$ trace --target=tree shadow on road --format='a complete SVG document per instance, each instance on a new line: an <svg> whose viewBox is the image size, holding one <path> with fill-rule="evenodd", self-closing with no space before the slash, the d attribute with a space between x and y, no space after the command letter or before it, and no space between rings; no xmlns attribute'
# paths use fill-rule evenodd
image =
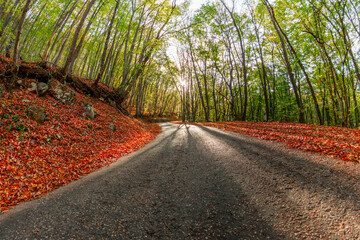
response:
<svg viewBox="0 0 360 240"><path fill-rule="evenodd" d="M72 188L65 187L62 191L54 191L49 198L43 199L39 204L29 207L6 219L6 226L0 223L0 231L10 239L15 235L24 238L78 238L83 237L91 239L107 238L116 239L225 239L282 239L287 237L274 230L262 217L256 207L241 189L225 171L214 155L203 146L203 139L195 132L190 130L193 126L175 127L165 126L165 133L145 151L132 155L130 159L123 164L101 171L91 176L85 181L81 181Z"/></svg>
<svg viewBox="0 0 360 240"><path fill-rule="evenodd" d="M225 132L221 130L201 126L197 126L212 138L224 141L228 147L240 153L245 153L245 158L255 166L265 173L268 172L276 174L278 180L285 179L285 184L295 184L288 189L300 190L298 191L309 193L309 196L317 196L319 202L322 206L327 208L328 213L324 212L322 216L328 215L336 218L339 222L348 220L348 224L355 226L360 224L359 217L355 213L360 210L360 201L358 180L352 177L346 172L342 170L335 170L323 164L317 163L313 160L309 160L311 153L302 153L295 150L268 147L268 144L263 144L264 140L257 139L246 135ZM286 196L286 192L283 187L274 185L269 185L267 191L274 193L281 191ZM305 211L293 201L288 199L289 205L301 212ZM324 221L323 232L326 232L329 226ZM329 159L329 161L338 161L333 159ZM347 214L346 210L352 210ZM296 156L298 153L303 157ZM356 230L353 231L356 236Z"/></svg>

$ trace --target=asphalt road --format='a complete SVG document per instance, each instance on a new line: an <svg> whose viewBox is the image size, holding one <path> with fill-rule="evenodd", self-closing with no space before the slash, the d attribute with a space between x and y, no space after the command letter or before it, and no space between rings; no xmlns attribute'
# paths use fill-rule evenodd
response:
<svg viewBox="0 0 360 240"><path fill-rule="evenodd" d="M188 126L166 123L161 124L163 131L158 138L140 150L121 159L117 162L53 192L39 199L21 204L0 216L0 239L291 239L314 238L343 238L347 239L360 238L359 166L353 164L287 149L282 144L259 140L251 137L199 126Z"/></svg>

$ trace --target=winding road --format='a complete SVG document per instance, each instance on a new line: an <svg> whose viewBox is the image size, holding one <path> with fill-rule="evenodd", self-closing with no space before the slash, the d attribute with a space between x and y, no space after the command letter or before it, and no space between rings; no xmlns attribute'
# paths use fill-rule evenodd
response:
<svg viewBox="0 0 360 240"><path fill-rule="evenodd" d="M42 198L21 204L8 212L0 215L0 239L307 239L321 238L340 239L360 239L360 165L286 148L283 144L260 140L252 137L200 126L162 123L163 132L155 140L140 150L121 159L111 165L56 190Z"/></svg>

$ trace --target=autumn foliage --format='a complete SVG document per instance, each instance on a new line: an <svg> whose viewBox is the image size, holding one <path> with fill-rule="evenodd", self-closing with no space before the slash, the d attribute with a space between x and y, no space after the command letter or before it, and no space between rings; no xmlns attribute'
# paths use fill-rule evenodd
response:
<svg viewBox="0 0 360 240"><path fill-rule="evenodd" d="M138 149L153 139L160 131L160 127L155 124L148 124L141 121L127 117L120 113L116 109L97 99L88 97L80 93L76 93L76 102L74 106L65 105L48 96L40 97L26 90L16 89L12 96L6 92L4 98L0 99L0 213L21 202L39 197L57 188L91 172L115 161L120 157ZM26 114L26 109L31 106L35 106L45 109L48 114L44 123L40 124L29 119ZM92 103L98 116L92 121L85 119L83 115L84 111L83 102ZM108 126L113 123L117 129L113 132Z"/></svg>
<svg viewBox="0 0 360 240"><path fill-rule="evenodd" d="M360 161L360 130L336 127L318 126L305 124L289 123L267 122L238 122L201 123L199 124L206 126L214 127L228 131L250 135L261 139L275 141L284 143L290 148L295 148L307 151L316 152L340 158L345 161Z"/></svg>

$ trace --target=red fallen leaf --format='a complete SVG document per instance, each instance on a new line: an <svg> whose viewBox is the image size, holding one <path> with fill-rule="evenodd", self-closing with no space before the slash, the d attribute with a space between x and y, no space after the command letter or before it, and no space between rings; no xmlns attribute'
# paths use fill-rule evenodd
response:
<svg viewBox="0 0 360 240"><path fill-rule="evenodd" d="M14 91L13 99L3 98L4 104L0 104L0 114L9 114L20 117L18 122L28 127L28 131L20 132L15 129L8 129L8 123L6 119L0 118L0 178L1 182L0 189L0 211L6 211L11 207L21 202L39 197L59 187L113 162L118 158L141 147L156 137L162 128L155 124L146 124L138 120L131 119L119 113L113 108L104 103L77 93L75 106L70 106L58 104L55 108L51 102L56 101L49 96L40 98L24 89L23 91ZM27 118L25 111L28 105L21 100L26 98L39 106L44 106L49 114L49 119L41 125ZM82 101L91 102L101 115L93 121L85 120L82 115L83 111ZM107 126L114 123L117 130L111 134Z"/></svg>
<svg viewBox="0 0 360 240"><path fill-rule="evenodd" d="M308 151L316 152L330 156L335 156L345 161L360 161L360 130L337 127L318 126L305 124L287 123L281 123L269 122L265 123L243 122L222 122L218 123L199 123L201 125L214 127L228 131L241 133L267 140L282 142L286 144L288 148L296 148Z"/></svg>

